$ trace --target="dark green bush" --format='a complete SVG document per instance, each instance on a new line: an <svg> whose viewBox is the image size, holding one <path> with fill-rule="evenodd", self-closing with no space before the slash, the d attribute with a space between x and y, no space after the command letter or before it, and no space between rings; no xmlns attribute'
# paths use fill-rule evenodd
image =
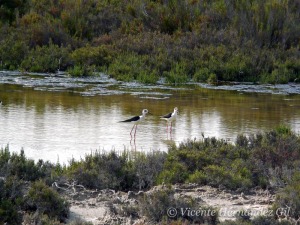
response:
<svg viewBox="0 0 300 225"><path fill-rule="evenodd" d="M120 156L115 152L111 152L107 154L102 154L97 152L90 155L86 155L84 160L77 162L73 160L70 162L70 166L68 167L66 172L71 179L76 180L80 184L86 187L91 188L102 189L106 188L119 189L123 189L122 185L131 185L123 182L127 175L126 172L126 162L127 158L126 153Z"/></svg>
<svg viewBox="0 0 300 225"><path fill-rule="evenodd" d="M134 156L134 157L135 158L128 162L127 167L130 166L132 175L134 178L133 184L131 188L141 190L150 188L154 186L156 182L157 178L159 174L162 170L166 157L166 153L162 152L155 152L144 154L146 153L141 153L137 152Z"/></svg>
<svg viewBox="0 0 300 225"><path fill-rule="evenodd" d="M70 56L73 61L74 61L75 65L95 66L96 67L106 66L107 67L112 61L115 55L115 52L111 49L105 46L100 46L94 47L87 45L87 46L80 48L77 49L72 52Z"/></svg>
<svg viewBox="0 0 300 225"><path fill-rule="evenodd" d="M108 68L108 74L112 76L114 78L118 80L127 81L131 81L136 80L140 82L147 83L156 83L159 77L158 76L155 70L151 66L149 62L149 57L145 55L140 55L128 53L126 54L122 54L115 58Z"/></svg>
<svg viewBox="0 0 300 225"><path fill-rule="evenodd" d="M165 71L163 74L166 78L167 83L175 85L185 83L189 81L188 71L187 66L185 62L177 62L179 63L175 63L171 66L171 70L169 71Z"/></svg>
<svg viewBox="0 0 300 225"><path fill-rule="evenodd" d="M34 224L51 225L62 225L65 223L62 223L58 220L54 218L54 219L49 218L49 216L45 214L31 213L33 214L25 214L23 220L25 224Z"/></svg>
<svg viewBox="0 0 300 225"><path fill-rule="evenodd" d="M14 70L19 69L21 64L23 60L28 54L30 50L28 44L23 40L19 40L18 35L13 33L11 33L6 39L2 40L0 38L0 68L3 69L10 70ZM1 31L0 29L0 32L8 32L6 31Z"/></svg>
<svg viewBox="0 0 300 225"><path fill-rule="evenodd" d="M69 55L68 57L69 52L69 48L60 47L57 45L53 44L52 40L50 40L48 45L45 45L41 47L37 46L30 51L27 56L22 62L20 67L24 70L26 71L35 72L55 72L59 70L64 70L66 69L66 65L70 64Z"/></svg>
<svg viewBox="0 0 300 225"><path fill-rule="evenodd" d="M210 207L200 206L190 197L178 198L174 196L175 192L169 189L164 190L159 190L143 196L138 199L140 207L139 208L141 215L145 216L151 221L157 223L161 223L172 224L174 219L175 220L184 222L200 224L217 224L218 220L218 211L215 209ZM197 210L199 209L203 210L203 213L196 216L189 216L186 210ZM170 209L174 209L173 214L170 214Z"/></svg>
<svg viewBox="0 0 300 225"><path fill-rule="evenodd" d="M26 197L26 203L31 211L38 211L38 213L42 215L44 214L48 216L49 218L54 219L58 219L59 221L63 221L67 218L69 211L69 204L62 197L61 198L57 192L48 186L42 181L35 181L31 186Z"/></svg>
<svg viewBox="0 0 300 225"><path fill-rule="evenodd" d="M298 171L296 172L295 172L292 178L285 187L281 190L279 192L276 197L276 200L273 206L274 216L278 218L284 217L287 218L292 218L297 221L300 217L300 172Z"/></svg>
<svg viewBox="0 0 300 225"><path fill-rule="evenodd" d="M22 217L20 213L20 210L23 204L24 200L23 201L24 191L25 185L23 181L20 180L16 177L8 177L4 180L0 179L0 224L5 224L5 223L17 225L21 223Z"/></svg>
<svg viewBox="0 0 300 225"><path fill-rule="evenodd" d="M102 153L95 153L90 155L86 155L85 159L78 162L74 160L71 161L69 167L67 167L66 172L69 178L76 181L80 184L86 186L84 187L101 189L108 188L120 190L136 189L140 190L141 189L150 188L154 185L158 175L161 172L166 155L165 153L155 152L146 154L142 153L137 153L134 155L125 152L120 155L114 152L101 154Z"/></svg>
<svg viewBox="0 0 300 225"><path fill-rule="evenodd" d="M239 134L234 145L223 140L218 140L214 138L208 138L198 141L194 140L190 140L180 143L178 147L174 146L170 147L163 169L159 176L159 182L173 183L193 182L201 184L207 184L218 187L222 185L230 189L242 189L247 190L252 187L259 186L263 188L270 186L276 188L285 183L290 179L290 175L297 171L297 163L300 158L299 145L300 138L292 133L290 129L284 126L281 126L276 129L262 134L251 135L247 137Z"/></svg>
<svg viewBox="0 0 300 225"><path fill-rule="evenodd" d="M14 225L20 224L21 220L20 221L20 217L18 214L18 209L14 204L12 201L8 200L4 200L0 199L0 224L4 224L7 223L12 224L16 224Z"/></svg>
<svg viewBox="0 0 300 225"><path fill-rule="evenodd" d="M0 176L7 177L14 176L20 179L28 181L34 181L42 178L46 178L48 182L51 182L51 177L52 171L60 167L60 164L54 165L50 163L40 160L36 163L31 159L26 158L23 148L20 153L21 154L15 153L10 153L8 145L3 149L2 147L0 150Z"/></svg>
<svg viewBox="0 0 300 225"><path fill-rule="evenodd" d="M106 72L108 67L108 73L117 79L125 81L139 80L139 82L154 83L161 77L165 77L168 83L173 84L184 83L192 78L196 81L206 82L213 73L220 81L241 81L283 83L300 80L299 48L299 29L295 21L299 20L297 0L277 2L273 0L244 2L225 2L221 0L203 2L197 1L158 1L146 0L142 2L137 0L121 3L117 1L97 1L91 0L79 1L75 4L69 1L44 0L42 1L23 1L3 2L0 9L0 68L12 70L22 69L27 71L46 72L54 72L59 68L57 61L62 57L61 70L90 67ZM133 56L139 60L141 65L132 65L131 61ZM61 49L58 55L56 49L49 46L50 41ZM65 46L69 46L66 56L64 52Z"/></svg>
<svg viewBox="0 0 300 225"><path fill-rule="evenodd" d="M207 82L209 77L210 77L211 72L210 71L208 68L199 68L201 69L197 69L193 75L193 80L196 82Z"/></svg>
<svg viewBox="0 0 300 225"><path fill-rule="evenodd" d="M70 74L73 77L84 77L91 76L93 75L93 71L94 71L93 67L84 65L83 66L79 65L75 65L73 68L69 68L67 71L69 75Z"/></svg>

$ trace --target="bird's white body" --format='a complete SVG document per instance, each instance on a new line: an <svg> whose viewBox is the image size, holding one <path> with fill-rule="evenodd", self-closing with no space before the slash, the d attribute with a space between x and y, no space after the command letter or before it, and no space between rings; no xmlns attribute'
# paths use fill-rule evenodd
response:
<svg viewBox="0 0 300 225"><path fill-rule="evenodd" d="M169 123L171 127L170 130L170 134L172 131L172 122L176 120L178 113L178 109L179 108L175 107L173 112L160 117L162 119L167 121L167 133L168 131L168 127Z"/></svg>
<svg viewBox="0 0 300 225"><path fill-rule="evenodd" d="M176 120L178 113L178 109L179 108L175 107L173 112L161 117L161 119L165 120L169 123L171 123Z"/></svg>

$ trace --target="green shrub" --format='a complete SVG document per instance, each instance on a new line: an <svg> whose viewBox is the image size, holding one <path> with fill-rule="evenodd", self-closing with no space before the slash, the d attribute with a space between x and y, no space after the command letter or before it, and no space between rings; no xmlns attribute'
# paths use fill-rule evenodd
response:
<svg viewBox="0 0 300 225"><path fill-rule="evenodd" d="M264 83L276 84L287 83L289 82L292 75L292 72L290 71L286 68L274 68L276 69L272 70L271 74L263 74L265 75L261 77L263 78L260 80Z"/></svg>
<svg viewBox="0 0 300 225"><path fill-rule="evenodd" d="M193 76L193 80L196 82L207 82L211 72L210 71L208 68L203 68L196 70L196 71Z"/></svg>
<svg viewBox="0 0 300 225"><path fill-rule="evenodd" d="M69 75L70 74L73 77L82 77L84 76L85 77L94 75L93 74L93 67L90 67L85 65L83 66L79 65L75 65L73 68L69 68L67 71Z"/></svg>
<svg viewBox="0 0 300 225"><path fill-rule="evenodd" d="M154 186L156 181L159 174L162 170L164 163L166 159L166 153L162 152L154 152L150 153L137 153L134 155L134 159L130 160L127 164L127 169L130 165L130 169L132 176L128 175L134 178L131 188L138 189L138 190L150 188Z"/></svg>
<svg viewBox="0 0 300 225"><path fill-rule="evenodd" d="M176 183L184 183L185 181L188 177L188 171L185 165L179 162L173 161L174 162L167 160L165 164L164 170L159 174L158 178L158 182L161 183L175 184Z"/></svg>
<svg viewBox="0 0 300 225"><path fill-rule="evenodd" d="M20 66L22 70L33 72L55 72L61 69L65 69L66 65L70 63L68 55L69 53L69 48L60 47L56 45L50 40L48 45L41 46L36 46L35 48L31 49L27 56L22 62Z"/></svg>
<svg viewBox="0 0 300 225"><path fill-rule="evenodd" d="M207 80L207 83L212 84L217 84L218 80L217 75L215 73L211 73L210 75L209 73L209 76Z"/></svg>
<svg viewBox="0 0 300 225"><path fill-rule="evenodd" d="M0 179L0 224L5 224L6 223L11 224L15 224L17 225L21 223L22 217L21 213L20 213L24 200L23 200L25 185L23 181L18 179L17 177L8 177L4 180Z"/></svg>
<svg viewBox="0 0 300 225"><path fill-rule="evenodd" d="M163 74L166 78L167 83L175 85L180 84L186 83L189 79L188 78L188 72L186 64L183 62L177 62L173 64L170 71L165 71Z"/></svg>
<svg viewBox="0 0 300 225"><path fill-rule="evenodd" d="M108 70L109 75L113 77L118 80L127 81L131 81L135 80L144 83L156 83L159 79L158 75L156 71L152 66L149 60L149 57L145 55L141 55L129 53L124 52L126 53L121 54L109 65Z"/></svg>
<svg viewBox="0 0 300 225"><path fill-rule="evenodd" d="M179 144L179 146L170 146L168 153L163 169L158 177L158 182L175 183L193 182L203 184L207 184L218 187L222 185L230 189L239 189L247 190L252 187L257 186L265 188L269 185L278 188L277 184L284 184L289 180L290 175L294 173L297 169L297 160L300 160L300 153L298 147L300 143L299 137L292 133L290 129L283 126L279 127L263 134L259 133L248 137L239 134L234 145L223 140L218 140L215 138L206 138L202 140L188 140Z"/></svg>
<svg viewBox="0 0 300 225"><path fill-rule="evenodd" d="M51 225L62 225L65 223L62 223L58 220L54 218L49 218L49 216L45 214L33 213L29 214L25 214L23 218L24 224L34 224Z"/></svg>
<svg viewBox="0 0 300 225"><path fill-rule="evenodd" d="M18 209L12 201L7 199L1 199L0 197L0 224L4 224L9 223L7 224L12 224L16 225L21 223L20 217L18 214Z"/></svg>
<svg viewBox="0 0 300 225"><path fill-rule="evenodd" d="M99 189L110 188L120 190L138 190L153 187L158 175L161 171L167 154L160 152L156 152L144 154L145 153L130 153L124 152L120 155L114 152L100 154L102 153L96 153L85 156L85 159L78 162L74 160L70 161L70 166L66 168L66 172L69 178L88 188L95 188Z"/></svg>
<svg viewBox="0 0 300 225"><path fill-rule="evenodd" d="M18 69L21 63L27 56L29 51L29 47L25 41L23 40L18 40L17 35L13 34L11 34L7 39L0 41L0 68L3 69L10 70L14 70Z"/></svg>
<svg viewBox="0 0 300 225"><path fill-rule="evenodd" d="M275 202L273 206L274 216L279 217L283 217L287 218L289 217L294 219L297 220L300 218L300 172L298 171L294 173L294 174L291 181L288 184L288 185L281 190L279 192L276 196L276 198Z"/></svg>
<svg viewBox="0 0 300 225"><path fill-rule="evenodd" d="M1 170L0 171L0 176L4 176L6 172L7 171L3 168L8 165L7 164L11 156L9 149L9 145L8 144L5 148L1 147L0 152L0 166Z"/></svg>
<svg viewBox="0 0 300 225"><path fill-rule="evenodd" d="M208 183L209 184L213 186L217 186L217 187L222 184L223 185L229 188L234 187L232 188L237 188L232 185L234 185L232 177L230 173L226 168L214 165L210 165L204 168L204 173L205 173L207 177Z"/></svg>
<svg viewBox="0 0 300 225"><path fill-rule="evenodd" d="M156 71L141 71L137 76L137 81L138 81L145 84L155 84L157 82L159 77L158 76Z"/></svg>
<svg viewBox="0 0 300 225"><path fill-rule="evenodd" d="M172 220L179 221L187 222L194 224L217 224L218 218L218 211L210 207L205 207L197 205L191 197L177 198L173 195L175 194L173 190L168 189L166 190L161 190L153 192L138 199L140 207L140 211L141 215L145 216L151 221L156 223L169 224L173 224ZM186 210L190 209L194 210L200 209L204 212L210 211L211 213L203 213L198 216L189 216ZM168 214L171 208L174 210L175 214Z"/></svg>
<svg viewBox="0 0 300 225"><path fill-rule="evenodd" d="M132 81L137 78L137 77L142 70L146 68L144 68L144 63L142 59L142 58L135 54L122 54L117 57L109 66L108 71L109 75L118 80L127 81Z"/></svg>
<svg viewBox="0 0 300 225"><path fill-rule="evenodd" d="M44 214L48 216L49 218L54 219L58 219L59 221L63 221L67 218L69 211L69 204L62 198L59 195L56 191L49 187L42 181L35 181L31 186L26 197L26 203L30 209L36 211L37 209L40 215Z"/></svg>
<svg viewBox="0 0 300 225"><path fill-rule="evenodd" d="M70 165L67 169L66 172L69 178L75 180L80 184L86 187L91 188L102 189L107 188L118 189L122 189L123 182L126 177L126 162L127 158L126 153L120 156L115 152L111 152L107 154L102 154L98 152L92 154L86 155L84 160L77 162L73 159L70 163ZM126 185L131 185L129 184L123 184Z"/></svg>
<svg viewBox="0 0 300 225"><path fill-rule="evenodd" d="M9 146L4 147L6 148L0 150L0 176L8 177L11 176L15 176L19 179L21 179L29 181L33 181L42 178L44 178L46 175L51 173L50 171L52 167L52 165L48 163L44 163L41 159L36 165L33 159L26 159L23 148L20 153L21 154L16 153L12 153L12 155L9 151Z"/></svg>
<svg viewBox="0 0 300 225"><path fill-rule="evenodd" d="M195 172L190 175L189 174L188 181L188 182L193 183L195 183L205 185L207 182L207 178L206 174L202 171L200 171L196 170Z"/></svg>
<svg viewBox="0 0 300 225"><path fill-rule="evenodd" d="M87 45L87 46L76 49L70 54L71 59L75 62L75 66L83 66L83 65L87 66L91 66L100 67L105 66L107 67L112 61L115 55L115 52L108 47L104 46L100 46L94 47Z"/></svg>

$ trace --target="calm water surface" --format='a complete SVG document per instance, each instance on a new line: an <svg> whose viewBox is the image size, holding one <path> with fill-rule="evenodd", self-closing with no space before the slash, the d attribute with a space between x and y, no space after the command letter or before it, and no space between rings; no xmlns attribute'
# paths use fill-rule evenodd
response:
<svg viewBox="0 0 300 225"><path fill-rule="evenodd" d="M273 128L281 124L288 124L295 132L300 133L300 94L289 94L251 93L240 91L218 90L202 88L196 85L191 85L184 88L170 88L162 86L143 86L136 84L125 84L106 79L76 80L65 77L55 77L46 75L26 76L18 74L12 74L0 73L0 100L4 101L0 109L0 148L9 145L11 151L19 151L23 147L27 157L65 163L72 158L79 159L86 154L96 150L107 151L115 150L119 151L126 150L150 151L155 150L166 151L169 143L174 143L178 144L186 139L193 138L202 139L202 132L206 136L213 136L233 141L238 133L248 134ZM140 114L145 107L153 114L147 116L146 121L138 126L136 140L131 139L129 132L134 124L117 122ZM166 123L158 117L172 111L176 105L179 109L179 116L173 127L173 135L166 135Z"/></svg>

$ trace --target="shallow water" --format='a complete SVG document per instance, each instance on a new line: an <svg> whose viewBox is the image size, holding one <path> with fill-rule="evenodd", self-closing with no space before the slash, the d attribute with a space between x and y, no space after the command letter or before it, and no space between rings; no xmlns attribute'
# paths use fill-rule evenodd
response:
<svg viewBox="0 0 300 225"><path fill-rule="evenodd" d="M0 72L0 100L4 101L0 109L0 147L9 144L11 150L18 151L23 147L27 156L34 159L41 159L66 163L72 158L78 159L86 154L96 150L109 151L113 149L117 151L129 150L148 151L157 150L166 151L169 144L173 143L178 144L186 139L193 138L202 139L201 135L222 138L233 142L238 133L248 134L273 128L281 124L288 124L295 132L300 133L300 97L299 85L294 84L270 86L266 85L261 87L252 85L220 86L216 87L199 84L192 84L179 88L160 85L142 85L135 83L121 83L104 76L86 79L79 78L73 79L63 75L57 76L46 74L23 75L19 73ZM129 134L133 124L117 122L140 114L145 107L153 114L147 116L146 121L138 126L136 138L132 140ZM165 122L158 117L172 111L176 105L179 109L179 115L173 127L172 135L167 135ZM250 89L256 91L250 93Z"/></svg>

